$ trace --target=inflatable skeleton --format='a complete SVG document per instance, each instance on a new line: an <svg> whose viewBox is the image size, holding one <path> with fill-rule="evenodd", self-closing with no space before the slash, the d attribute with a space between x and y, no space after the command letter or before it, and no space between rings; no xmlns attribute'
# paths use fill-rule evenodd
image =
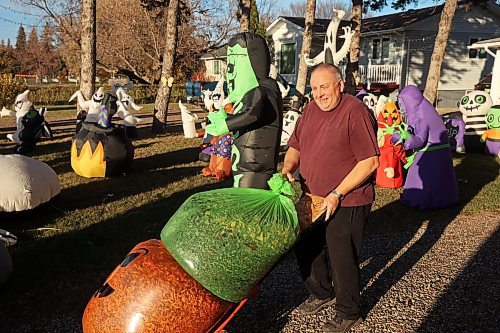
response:
<svg viewBox="0 0 500 333"><path fill-rule="evenodd" d="M488 129L486 121L486 115L493 104L491 96L486 91L471 91L462 97L461 101L457 104L465 122L465 134L464 139L465 151L468 152L483 153L485 148L484 145L480 140L481 135Z"/></svg>
<svg viewBox="0 0 500 333"><path fill-rule="evenodd" d="M345 15L345 11L333 8L333 17L327 28L324 45L324 50L314 58L310 59L308 54L305 55L305 61L308 66L314 66L323 63L328 63L336 65L346 56L349 50L354 31L352 31L350 26L343 27L344 34L339 37L345 39L345 40L340 50L337 52L336 44L338 27L342 19Z"/></svg>

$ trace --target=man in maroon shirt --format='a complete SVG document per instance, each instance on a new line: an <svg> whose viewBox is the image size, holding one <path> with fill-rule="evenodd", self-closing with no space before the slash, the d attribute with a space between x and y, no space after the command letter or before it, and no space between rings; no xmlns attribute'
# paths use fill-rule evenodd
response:
<svg viewBox="0 0 500 333"><path fill-rule="evenodd" d="M379 151L375 133L375 120L370 114L363 103L354 97L343 93L344 86L339 69L335 66L328 64L320 64L313 70L310 81L314 100L305 109L288 143L289 148L286 154L282 172L290 181L294 181L293 174L300 164L299 174L303 191L326 198L322 208L326 210L324 222L319 222L311 229L303 233L296 247L296 256L302 276L311 295L299 308L301 314L312 314L327 306L336 304L336 316L322 327L325 332L345 332L362 321L361 315L359 258L362 246L364 227L374 199L373 173L379 165L378 160Z"/></svg>

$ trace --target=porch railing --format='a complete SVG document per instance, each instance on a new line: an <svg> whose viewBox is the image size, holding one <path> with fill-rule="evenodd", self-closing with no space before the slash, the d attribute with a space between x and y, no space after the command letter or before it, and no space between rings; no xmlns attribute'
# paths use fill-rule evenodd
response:
<svg viewBox="0 0 500 333"><path fill-rule="evenodd" d="M360 82L366 84L375 84L373 83L385 84L394 83L399 84L401 77L401 65L380 65L369 64L365 65L359 65ZM345 64L344 66L340 66L344 78L345 76Z"/></svg>

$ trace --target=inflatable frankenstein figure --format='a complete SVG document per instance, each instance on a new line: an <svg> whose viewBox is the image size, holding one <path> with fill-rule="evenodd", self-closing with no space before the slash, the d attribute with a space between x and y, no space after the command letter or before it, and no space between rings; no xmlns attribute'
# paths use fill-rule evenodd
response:
<svg viewBox="0 0 500 333"><path fill-rule="evenodd" d="M227 68L228 100L233 106L234 114L228 116L223 108L216 112L209 113L210 124L206 128L206 132L213 135L221 135L229 132L233 132L232 165L235 187L268 189L267 182L277 170L278 154L282 124L282 100L279 88L275 80L269 77L270 63L270 57L268 48L264 38L258 35L250 33L239 33L231 38L228 43L227 60Z"/></svg>

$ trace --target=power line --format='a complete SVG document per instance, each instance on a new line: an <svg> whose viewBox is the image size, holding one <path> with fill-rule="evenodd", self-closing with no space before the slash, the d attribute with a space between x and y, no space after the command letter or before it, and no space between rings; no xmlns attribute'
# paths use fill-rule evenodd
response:
<svg viewBox="0 0 500 333"><path fill-rule="evenodd" d="M31 16L38 17L44 17L41 15L33 14L31 13L17 10L4 5L0 4L0 8L5 8L3 9L9 10L15 13Z"/></svg>
<svg viewBox="0 0 500 333"><path fill-rule="evenodd" d="M10 23L14 24L19 25L30 27L37 28L43 28L43 26L37 25L28 24L24 23L17 22L9 19L6 19L2 17L0 17L0 20Z"/></svg>

